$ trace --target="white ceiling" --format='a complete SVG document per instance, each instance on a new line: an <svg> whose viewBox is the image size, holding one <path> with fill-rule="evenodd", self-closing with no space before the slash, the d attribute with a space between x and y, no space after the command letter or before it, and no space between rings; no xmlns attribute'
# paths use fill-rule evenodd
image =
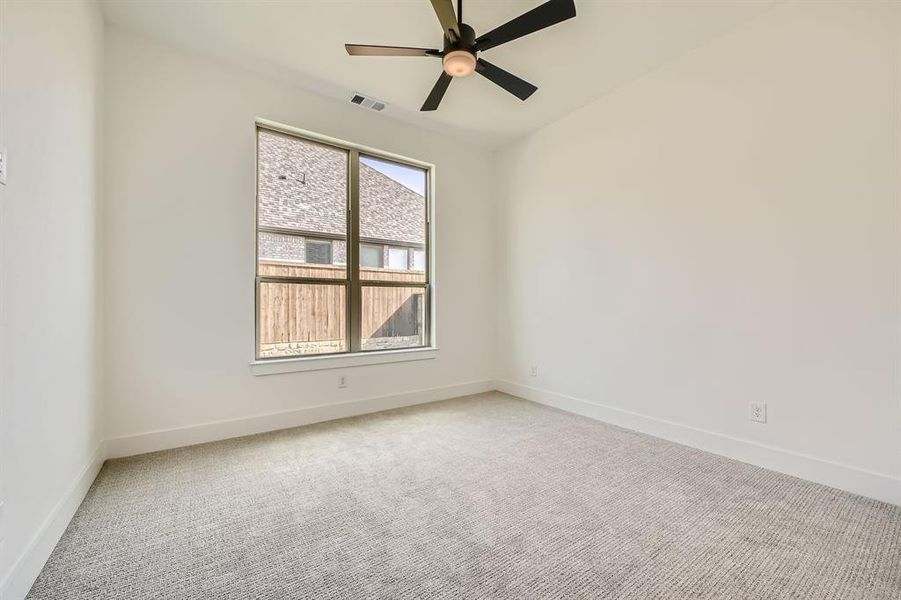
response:
<svg viewBox="0 0 901 600"><path fill-rule="evenodd" d="M479 75L453 81L438 111L431 113L417 112L441 71L440 59L416 58L349 57L343 49L344 42L440 48L441 30L429 0L283 0L279 2L186 0L100 0L107 22L290 80L306 88L344 100L354 90L389 102L388 114L429 128L452 132L488 146L500 145L538 128L676 58L767 10L779 0L576 0L577 18L486 52L484 58L540 87L530 99L523 103ZM540 4L542 0L464 0L464 19L479 35Z"/></svg>

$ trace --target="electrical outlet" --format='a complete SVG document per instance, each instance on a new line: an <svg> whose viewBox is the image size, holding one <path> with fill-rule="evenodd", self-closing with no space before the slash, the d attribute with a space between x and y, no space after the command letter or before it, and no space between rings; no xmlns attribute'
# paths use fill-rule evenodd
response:
<svg viewBox="0 0 901 600"><path fill-rule="evenodd" d="M529 371L530 376L533 377L537 377L538 375L538 366L536 365L531 365Z"/></svg>
<svg viewBox="0 0 901 600"><path fill-rule="evenodd" d="M767 412L766 403L752 402L749 405L749 419L754 422L765 423L767 422Z"/></svg>
<svg viewBox="0 0 901 600"><path fill-rule="evenodd" d="M0 148L0 184L6 185L7 181L7 170L8 154L6 148Z"/></svg>
<svg viewBox="0 0 901 600"><path fill-rule="evenodd" d="M346 388L348 387L347 378L346 376L342 375L343 376L339 376L338 388Z"/></svg>

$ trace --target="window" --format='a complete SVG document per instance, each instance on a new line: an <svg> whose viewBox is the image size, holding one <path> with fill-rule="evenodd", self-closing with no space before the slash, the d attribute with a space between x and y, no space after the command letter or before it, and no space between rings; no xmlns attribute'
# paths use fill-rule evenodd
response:
<svg viewBox="0 0 901 600"><path fill-rule="evenodd" d="M411 269L415 271L425 271L425 250L414 250L412 264Z"/></svg>
<svg viewBox="0 0 901 600"><path fill-rule="evenodd" d="M314 264L332 264L332 242L319 240L307 239L305 248L306 254L306 262Z"/></svg>
<svg viewBox="0 0 901 600"><path fill-rule="evenodd" d="M351 144L323 142L261 125L257 129L257 258L256 281L256 357L262 359L340 354L431 346L430 325L431 287L428 266L429 236L428 169L415 163L364 153Z"/></svg>
<svg viewBox="0 0 901 600"><path fill-rule="evenodd" d="M388 268L394 270L408 270L408 250L405 248L392 248L394 247L388 249Z"/></svg>
<svg viewBox="0 0 901 600"><path fill-rule="evenodd" d="M376 246L364 244L361 244L361 256L360 263L361 267L376 268L382 268L384 251L382 246Z"/></svg>

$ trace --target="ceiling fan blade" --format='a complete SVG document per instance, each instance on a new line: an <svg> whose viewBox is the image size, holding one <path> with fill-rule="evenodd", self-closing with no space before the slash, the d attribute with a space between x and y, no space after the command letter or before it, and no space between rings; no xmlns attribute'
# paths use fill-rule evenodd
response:
<svg viewBox="0 0 901 600"><path fill-rule="evenodd" d="M523 101L532 95L539 88L508 72L480 58L477 62L477 72Z"/></svg>
<svg viewBox="0 0 901 600"><path fill-rule="evenodd" d="M420 110L423 111L433 111L437 109L453 77L442 71L440 76Z"/></svg>
<svg viewBox="0 0 901 600"><path fill-rule="evenodd" d="M453 0L430 0L435 11L439 21L444 31L444 35L454 40L460 39L460 32L457 18L454 9Z"/></svg>
<svg viewBox="0 0 901 600"><path fill-rule="evenodd" d="M344 44L348 55L358 56L440 56L440 50L434 49L370 45Z"/></svg>
<svg viewBox="0 0 901 600"><path fill-rule="evenodd" d="M530 34L576 16L574 0L549 0L549 1L533 9L477 38L476 42L479 51L486 50Z"/></svg>

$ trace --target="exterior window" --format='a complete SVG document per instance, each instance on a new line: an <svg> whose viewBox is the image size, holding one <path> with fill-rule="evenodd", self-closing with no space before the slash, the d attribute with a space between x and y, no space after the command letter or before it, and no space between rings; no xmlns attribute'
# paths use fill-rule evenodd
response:
<svg viewBox="0 0 901 600"><path fill-rule="evenodd" d="M388 268L394 270L408 270L408 250L405 248L388 248Z"/></svg>
<svg viewBox="0 0 901 600"><path fill-rule="evenodd" d="M332 264L332 245L330 241L315 240L307 238L305 250L306 254L306 262L314 264Z"/></svg>
<svg viewBox="0 0 901 600"><path fill-rule="evenodd" d="M417 271L425 271L425 250L414 250L413 255L412 266L412 270Z"/></svg>
<svg viewBox="0 0 901 600"><path fill-rule="evenodd" d="M376 351L430 346L431 278L427 268L429 244L429 170L416 164L359 152L355 145L320 141L259 125L257 131L257 174L256 358L264 359Z"/></svg>
<svg viewBox="0 0 901 600"><path fill-rule="evenodd" d="M384 254L383 247L365 244L361 244L361 252L360 263L361 267L376 268L383 268L383 256Z"/></svg>

